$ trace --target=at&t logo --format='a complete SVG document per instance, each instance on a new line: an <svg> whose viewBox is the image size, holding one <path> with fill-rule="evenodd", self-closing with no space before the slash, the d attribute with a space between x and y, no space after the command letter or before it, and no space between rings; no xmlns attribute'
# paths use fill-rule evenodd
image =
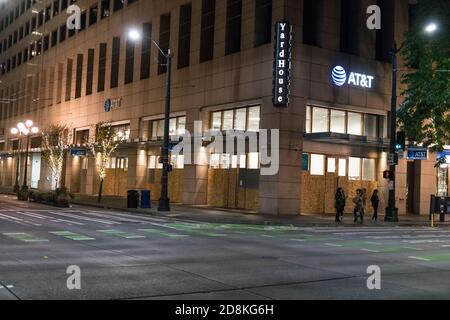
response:
<svg viewBox="0 0 450 320"><path fill-rule="evenodd" d="M374 77L369 75L360 73L352 72L347 76L347 72L342 66L338 65L333 68L331 74L331 78L334 84L338 86L342 86L346 84L357 86L364 88L372 88L373 82Z"/></svg>

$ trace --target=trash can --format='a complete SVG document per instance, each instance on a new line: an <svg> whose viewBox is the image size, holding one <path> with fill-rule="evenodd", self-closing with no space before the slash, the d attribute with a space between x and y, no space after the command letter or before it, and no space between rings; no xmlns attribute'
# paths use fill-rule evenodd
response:
<svg viewBox="0 0 450 320"><path fill-rule="evenodd" d="M136 190L128 190L127 199L127 208L138 208L139 200L139 192Z"/></svg>
<svg viewBox="0 0 450 320"><path fill-rule="evenodd" d="M141 208L151 208L151 191L146 189L142 190L141 191Z"/></svg>

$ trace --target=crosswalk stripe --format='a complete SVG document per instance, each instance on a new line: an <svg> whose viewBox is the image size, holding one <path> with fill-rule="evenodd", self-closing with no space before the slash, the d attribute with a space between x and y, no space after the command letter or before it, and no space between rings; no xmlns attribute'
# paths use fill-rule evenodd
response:
<svg viewBox="0 0 450 320"><path fill-rule="evenodd" d="M128 239L140 239L145 238L145 236L130 234L126 232L112 229L110 230L97 230L97 232L98 232L113 236Z"/></svg>
<svg viewBox="0 0 450 320"><path fill-rule="evenodd" d="M431 261L431 259L429 259L421 257L412 256L408 256L408 258L422 261Z"/></svg>
<svg viewBox="0 0 450 320"><path fill-rule="evenodd" d="M76 241L85 241L96 240L96 239L91 237L76 233L68 231L55 231L51 232L48 232L51 234L64 237L65 238Z"/></svg>

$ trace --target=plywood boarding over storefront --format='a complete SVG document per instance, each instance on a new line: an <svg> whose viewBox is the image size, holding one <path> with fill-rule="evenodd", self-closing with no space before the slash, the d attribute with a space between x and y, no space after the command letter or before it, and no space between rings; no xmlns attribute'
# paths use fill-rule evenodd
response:
<svg viewBox="0 0 450 320"><path fill-rule="evenodd" d="M377 181L350 180L346 177L338 177L337 174L328 174L321 176L314 176L304 171L302 174L301 199L301 207L303 213L313 213L317 214L326 213L330 214L335 212L334 204L335 202L335 194L338 187L342 187L344 190L347 197L345 213L353 213L353 209L354 205L352 199L356 194L357 189L367 188L367 194L366 213L374 213L370 202L370 198L374 190L378 188ZM385 206L385 202L383 198L380 199L379 212Z"/></svg>

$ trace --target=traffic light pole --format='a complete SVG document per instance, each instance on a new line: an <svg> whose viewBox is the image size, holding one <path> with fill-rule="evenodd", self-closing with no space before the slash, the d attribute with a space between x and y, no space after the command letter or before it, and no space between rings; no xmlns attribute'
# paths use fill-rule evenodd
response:
<svg viewBox="0 0 450 320"><path fill-rule="evenodd" d="M170 48L165 56L166 60L166 89L165 108L164 131L164 137L162 151L162 157L163 167L161 181L161 195L159 199L158 207L158 211L166 212L170 210L170 200L168 196L168 184L169 162L169 133L170 111L171 87L171 72L172 54Z"/></svg>
<svg viewBox="0 0 450 320"><path fill-rule="evenodd" d="M397 118L397 55L398 51L396 42L394 40L392 51L392 83L391 104L390 127L390 145L389 152L393 155L395 160L396 146ZM398 208L396 208L396 203L395 199L396 197L395 186L396 179L395 175L396 169L395 161L390 167L389 187L389 195L388 206L385 213L385 221L390 222L398 222Z"/></svg>

